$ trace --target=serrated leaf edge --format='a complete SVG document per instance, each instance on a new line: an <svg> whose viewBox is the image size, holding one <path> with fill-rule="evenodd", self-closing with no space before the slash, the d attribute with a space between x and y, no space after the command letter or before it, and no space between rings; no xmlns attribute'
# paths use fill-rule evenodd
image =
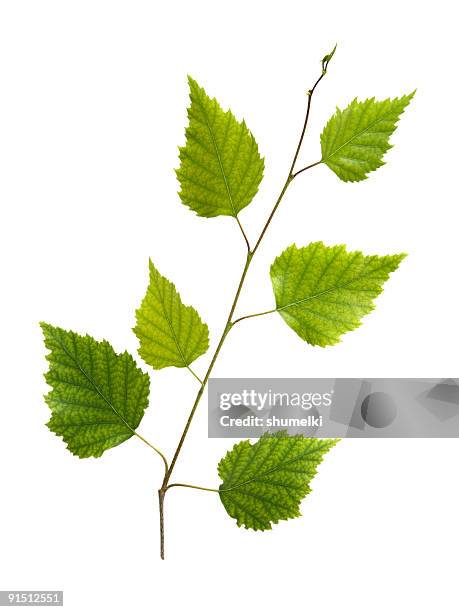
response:
<svg viewBox="0 0 459 612"><path fill-rule="evenodd" d="M404 106L399 113L397 118L394 122L394 131L403 113L416 93L416 88L411 93L395 98L386 98L382 100L378 100L374 97L359 101L356 96L347 107L343 109L336 107L335 113L329 119L321 133L320 137L321 145L323 142L324 135L330 124L346 111L351 105L364 105L368 103L375 102L381 104L399 102L406 99ZM356 133L348 140L326 157L321 158L320 163L324 163L328 166L327 161L355 139L365 133L380 122L387 120L387 117L380 117L373 122L360 132ZM368 170L362 178L356 179L337 177L344 182L359 182L367 179L369 174L376 170ZM388 142L387 147L383 155L384 155L394 146ZM378 168L387 163L381 159ZM392 135L391 133L388 138Z"/></svg>
<svg viewBox="0 0 459 612"><path fill-rule="evenodd" d="M205 90L191 75L187 75L190 90L189 93L190 104L187 110L187 115L190 122L190 111L193 100L192 95L194 90L196 93L196 98L202 109L201 95L203 95L209 98L210 102L215 105L224 114L241 126L246 129L249 136L262 165L260 180L258 182L258 186L263 179L265 166L265 158L260 155L258 144L253 134L247 125L245 119L239 121L230 108L224 109L216 97L210 97ZM220 170L226 189L228 197L233 214L227 216L231 216L237 219L239 214L243 209L236 211L233 196L229 187L222 163L219 149L216 143L214 134L206 118L206 126L211 138L219 164ZM209 218L213 216L225 216L218 212L213 215L204 215L195 210L192 206L183 196L181 189L178 194L183 204L184 204L198 216ZM187 153L186 144L178 147L180 160ZM189 124L185 130L186 139L192 138L192 131ZM180 175L181 167L175 169L175 173L180 183Z"/></svg>
<svg viewBox="0 0 459 612"><path fill-rule="evenodd" d="M66 330L63 328L57 327L43 321L38 322L43 332L45 345L49 352L45 356L46 360L51 364L50 367L44 375L45 381L52 389L51 391L43 395L44 399L51 411L51 417L46 424L48 428L55 436L63 439L63 435L58 433L51 429L50 424L53 417L53 410L50 404L52 400L51 394L53 390L52 385L48 381L48 376L52 368L51 359L53 349L48 347L47 340L47 333L51 336L54 341L58 343L61 348L70 359L75 363L78 368L94 388L96 392L107 405L109 406L116 416L129 430L131 434L126 440L136 434L136 430L119 413L110 401L105 396L94 381L69 352L59 337L52 333L54 329L60 329L66 333L70 333L81 339L89 339L97 343L110 347L113 351L116 357L126 357L132 360L133 364L142 372L142 378L146 383L149 389L150 383L150 379L148 373L144 372L140 369L130 353L126 350L121 353L117 353L106 339L101 340L97 340L89 334L80 334L72 330ZM81 455L71 449L66 441L66 448L74 456L81 458ZM105 449L102 453L89 456L98 458L105 452Z"/></svg>

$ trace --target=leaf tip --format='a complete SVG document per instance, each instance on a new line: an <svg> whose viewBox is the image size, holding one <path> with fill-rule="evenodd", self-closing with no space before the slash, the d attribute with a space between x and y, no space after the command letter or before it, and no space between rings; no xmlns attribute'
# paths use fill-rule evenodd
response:
<svg viewBox="0 0 459 612"><path fill-rule="evenodd" d="M193 89L199 89L200 86L199 85L197 81L189 74L187 74L187 80L190 90L190 94Z"/></svg>
<svg viewBox="0 0 459 612"><path fill-rule="evenodd" d="M149 257L148 260L148 264L150 275L158 272L156 267L155 266L151 257Z"/></svg>

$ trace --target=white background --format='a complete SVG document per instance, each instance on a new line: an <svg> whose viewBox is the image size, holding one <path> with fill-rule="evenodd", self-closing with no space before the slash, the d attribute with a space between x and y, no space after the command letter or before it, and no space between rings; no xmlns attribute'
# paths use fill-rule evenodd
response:
<svg viewBox="0 0 459 612"><path fill-rule="evenodd" d="M302 508L303 518L281 523L270 532L256 533L237 528L214 494L174 488L167 497L167 561L159 561L156 492L161 476L161 462L135 438L97 459L77 460L45 426L50 413L43 400L45 363L39 320L109 339L117 350L137 351L133 314L146 288L148 256L177 285L185 302L194 305L211 327L214 347L243 263L244 247L232 218L200 219L180 203L173 168L178 166L177 145L184 143L188 72L249 124L266 159L266 175L256 199L240 216L251 237L256 236L286 175L303 119L307 90L318 75L320 58L338 41L339 49L313 101L311 121L302 157L305 164L319 159L319 133L336 106L345 106L354 96L383 98L419 90L401 121L385 166L362 183L343 184L323 165L300 177L291 187L250 272L239 310L240 315L273 307L268 268L274 257L293 241L302 246L317 239L377 254L405 251L409 254L360 329L346 335L340 345L325 349L308 347L276 315L242 323L229 337L213 374L219 377L457 376L457 244L456 29L452 2L243 2L34 1L4 0L0 6L0 138L1 250L0 589L64 589L68 611L220 609L307 610L457 610L458 491L458 440L344 440L327 457ZM187 371L171 369L151 373L151 404L139 431L172 454L197 385ZM203 401L177 466L176 480L217 486L216 465L231 441L207 439L206 406ZM202 374L210 357L206 354L194 366Z"/></svg>

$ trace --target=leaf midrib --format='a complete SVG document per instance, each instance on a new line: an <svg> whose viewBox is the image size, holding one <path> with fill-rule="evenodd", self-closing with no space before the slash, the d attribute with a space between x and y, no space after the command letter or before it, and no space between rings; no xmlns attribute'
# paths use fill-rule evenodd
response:
<svg viewBox="0 0 459 612"><path fill-rule="evenodd" d="M314 449L308 449L303 453L295 457L290 460L282 462L264 473L260 474L228 488L219 490L219 493L229 492L256 481L267 476L268 475L282 469L286 466L302 459L308 455L313 453L323 451L319 447Z"/></svg>
<svg viewBox="0 0 459 612"><path fill-rule="evenodd" d="M61 337L56 336L53 331L48 330L53 339L58 342L59 345L65 353L74 363L78 369L85 377L91 384L94 388L96 392L107 404L117 416L126 426L134 435L136 432L116 409L113 405L109 399L107 399L96 383L93 379L79 363L76 359L68 350L60 338Z"/></svg>
<svg viewBox="0 0 459 612"><path fill-rule="evenodd" d="M387 119L387 114L377 119L366 127L366 128L359 132L355 134L326 157L321 159L321 163L326 163L332 157L336 155L339 151L350 143L357 138L368 131L373 127L378 124L378 123Z"/></svg>
<svg viewBox="0 0 459 612"><path fill-rule="evenodd" d="M213 144L220 169L223 179L227 193L230 204L233 212L233 216L237 218L237 213L231 192L226 176L221 158L219 149L211 126L209 123L206 110L200 98L199 92L196 97L199 105L203 113L204 118L205 122L207 128ZM214 104L218 104L216 100ZM226 117L227 113L224 113Z"/></svg>
<svg viewBox="0 0 459 612"><path fill-rule="evenodd" d="M164 294L161 291L159 284L159 280L156 275L160 276L157 270L154 279L158 293L161 299L160 300L164 316L168 324L174 341L178 351L180 357L185 367L189 365L186 360L171 321L166 310ZM172 311L172 302L176 300L178 294L171 282L171 309ZM183 308L187 308L182 302L179 306L179 314L180 312L180 306L183 306ZM165 278L161 277L165 281L167 282Z"/></svg>
<svg viewBox="0 0 459 612"><path fill-rule="evenodd" d="M332 286L330 288L297 301L292 302L286 305L280 307L276 307L275 311L279 312L281 311L315 299L332 292L346 287L353 283L353 282L361 280L382 269L384 269L385 265L383 265L377 268L359 276L355 276L350 280L345 283Z"/></svg>

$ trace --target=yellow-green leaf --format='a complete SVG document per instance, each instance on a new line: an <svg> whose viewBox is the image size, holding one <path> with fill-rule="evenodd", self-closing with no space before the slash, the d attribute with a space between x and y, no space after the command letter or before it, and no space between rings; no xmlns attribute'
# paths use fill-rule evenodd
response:
<svg viewBox="0 0 459 612"><path fill-rule="evenodd" d="M400 116L416 92L398 98L379 101L372 98L359 103L355 98L345 110L338 109L328 122L321 135L322 160L342 181L360 181L366 178L368 173L375 170L384 164L382 157L390 149L389 138L395 130Z"/></svg>
<svg viewBox="0 0 459 612"><path fill-rule="evenodd" d="M148 289L140 307L136 312L136 319L137 323L134 331L140 342L139 354L145 361L155 369L159 369L170 366L181 367L187 367L198 357L207 351L209 344L209 334L207 325L202 322L198 313L193 307L184 305L174 285L159 273L151 261L149 262L150 278Z"/></svg>
<svg viewBox="0 0 459 612"><path fill-rule="evenodd" d="M189 125L186 130L186 145L180 148L180 164L177 175L181 188L179 195L183 203L203 217L211 217L225 215L236 217L238 213L250 203L257 192L263 176L264 160L260 157L256 141L244 122L238 122L230 110L224 112L216 99L209 97L196 81L189 77L190 96L191 104L188 110Z"/></svg>
<svg viewBox="0 0 459 612"><path fill-rule="evenodd" d="M288 325L304 340L313 345L326 346L338 343L342 334L359 326L362 318L374 308L373 300L381 293L383 285L405 256L401 254L382 256L365 256L360 251L348 252L343 245L328 247L321 242L316 242L300 249L291 244L271 265L271 276L276 302L276 309Z"/></svg>

